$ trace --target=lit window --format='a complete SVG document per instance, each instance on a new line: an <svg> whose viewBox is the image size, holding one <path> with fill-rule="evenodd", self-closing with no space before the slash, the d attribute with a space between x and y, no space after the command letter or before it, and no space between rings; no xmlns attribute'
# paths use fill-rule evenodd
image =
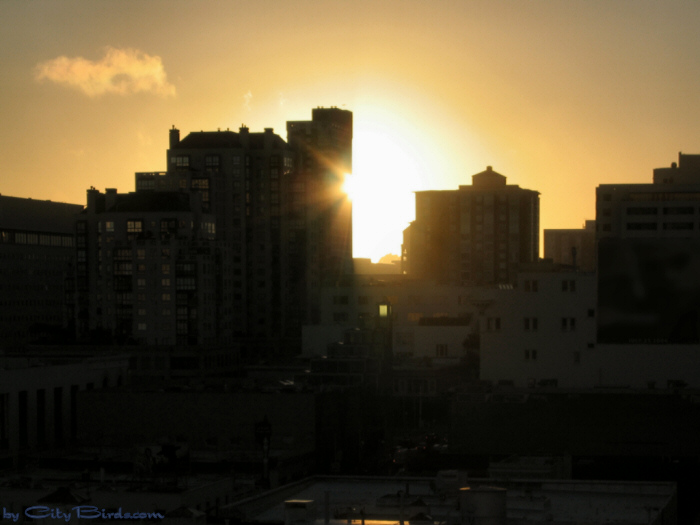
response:
<svg viewBox="0 0 700 525"><path fill-rule="evenodd" d="M131 220L127 221L127 232L130 233L139 233L143 231L143 221L141 220Z"/></svg>

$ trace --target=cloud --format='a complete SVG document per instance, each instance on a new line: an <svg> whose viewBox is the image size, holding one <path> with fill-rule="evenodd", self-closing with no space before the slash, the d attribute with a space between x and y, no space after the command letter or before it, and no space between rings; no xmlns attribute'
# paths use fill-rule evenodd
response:
<svg viewBox="0 0 700 525"><path fill-rule="evenodd" d="M50 81L77 89L91 97L95 97L108 93L124 95L141 92L148 92L164 97L175 96L175 87L169 83L160 57L149 55L135 49L119 49L107 47L103 58L98 61L93 61L80 57L70 57L62 56L36 65L36 79Z"/></svg>
<svg viewBox="0 0 700 525"><path fill-rule="evenodd" d="M244 106L249 112L251 109L250 102L253 97L252 93L250 90L243 96L244 100Z"/></svg>

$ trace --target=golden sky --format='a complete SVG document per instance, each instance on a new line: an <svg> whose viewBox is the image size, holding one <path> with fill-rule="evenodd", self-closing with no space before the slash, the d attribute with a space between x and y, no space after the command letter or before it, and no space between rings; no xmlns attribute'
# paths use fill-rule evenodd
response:
<svg viewBox="0 0 700 525"><path fill-rule="evenodd" d="M0 1L0 155L3 161L0 194L83 204L88 186L134 191L134 171L164 171L169 127L176 125L182 132L248 127L255 132L269 126L286 139L286 120L309 120L314 106L339 106L353 111L355 120L354 163L354 256L377 259L388 252L399 253L402 229L413 219L413 191L456 188L490 165L514 184L541 192L541 228L576 228L595 216L595 186L605 182L651 182L652 170L677 160L677 152L700 153L700 30L700 2L632 0L360 0L344 1L322 0L182 0L18 1Z"/></svg>

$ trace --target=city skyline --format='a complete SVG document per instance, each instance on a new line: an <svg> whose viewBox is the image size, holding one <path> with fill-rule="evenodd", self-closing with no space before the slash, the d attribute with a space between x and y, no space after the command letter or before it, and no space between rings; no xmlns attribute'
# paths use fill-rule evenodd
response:
<svg viewBox="0 0 700 525"><path fill-rule="evenodd" d="M700 104L691 95L698 80L699 37L694 29L700 13L696 4L661 5L651 2L445 2L437 9L426 2L325 3L322 10L308 2L242 4L206 2L109 2L3 3L0 38L5 75L0 88L5 126L0 132L5 169L1 194L81 204L89 186L132 191L134 172L164 170L165 130L174 125L185 131L236 129L243 123L258 132L269 126L284 137L284 122L307 118L309 107L338 106L354 113L354 256L377 259L389 252L399 253L402 231L414 217L414 191L456 189L490 164L515 184L541 192L541 228L578 228L595 214L595 188L598 184L648 181L654 168L670 165L679 151L694 153Z"/></svg>

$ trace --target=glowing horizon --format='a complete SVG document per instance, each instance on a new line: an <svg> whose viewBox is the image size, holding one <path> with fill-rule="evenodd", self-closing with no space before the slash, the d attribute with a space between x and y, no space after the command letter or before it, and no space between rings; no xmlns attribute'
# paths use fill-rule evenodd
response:
<svg viewBox="0 0 700 525"><path fill-rule="evenodd" d="M541 228L577 228L595 216L595 189L598 184L649 182L653 168L671 165L679 151L697 152L699 101L693 94L700 77L700 36L695 27L700 4L659 5L628 0L556 3L525 0L449 0L437 6L418 0L357 1L352 4L329 0L322 10L297 2L232 5L206 0L182 3L176 10L167 0L123 3L112 0L96 3L67 0L59 5L49 2L2 3L0 54L4 68L1 103L5 126L0 129L0 146L5 168L0 194L84 204L87 187L134 190L134 172L163 171L168 131L173 123L181 130L237 129L244 122L253 130L273 127L283 136L286 121L309 120L312 107L337 106L354 112L354 256L376 259L387 253L400 254L401 234L414 215L413 191L454 189L490 164L513 184L541 192Z"/></svg>

